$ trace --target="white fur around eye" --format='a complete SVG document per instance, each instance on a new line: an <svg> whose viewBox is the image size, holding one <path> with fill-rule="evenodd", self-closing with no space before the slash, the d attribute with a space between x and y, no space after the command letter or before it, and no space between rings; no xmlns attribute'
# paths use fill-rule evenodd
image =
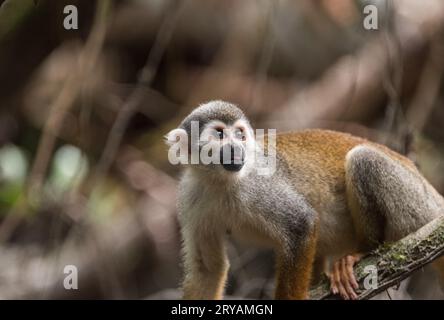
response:
<svg viewBox="0 0 444 320"><path fill-rule="evenodd" d="M208 142L214 140L221 140L217 137L217 133L216 128L220 128L224 130L228 130L227 129L224 123L216 120L217 121L212 121L207 124L203 130L200 136L200 140L203 142Z"/></svg>
<svg viewBox="0 0 444 320"><path fill-rule="evenodd" d="M201 142L209 142L214 140L218 140L217 135L217 133L215 129L213 128L206 128L202 133L200 137Z"/></svg>
<svg viewBox="0 0 444 320"><path fill-rule="evenodd" d="M177 143L186 143L187 145L188 140L188 136L186 131L184 129L180 128L178 128L171 130L165 137L165 141L168 146L171 146Z"/></svg>

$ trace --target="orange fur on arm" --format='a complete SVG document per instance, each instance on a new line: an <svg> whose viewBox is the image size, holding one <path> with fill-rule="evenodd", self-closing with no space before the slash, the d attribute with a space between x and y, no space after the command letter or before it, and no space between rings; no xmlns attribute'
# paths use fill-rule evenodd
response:
<svg viewBox="0 0 444 320"><path fill-rule="evenodd" d="M309 238L304 245L301 245L300 249L295 252L288 253L284 252L278 252L277 257L276 275L277 279L275 298L279 300L297 300L308 299L308 293L311 280L313 266L316 248L316 235L314 232Z"/></svg>

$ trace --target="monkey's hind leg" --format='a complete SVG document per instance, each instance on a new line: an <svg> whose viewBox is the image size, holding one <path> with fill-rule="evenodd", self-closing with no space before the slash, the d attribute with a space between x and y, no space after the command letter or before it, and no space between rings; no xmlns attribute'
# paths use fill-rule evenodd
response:
<svg viewBox="0 0 444 320"><path fill-rule="evenodd" d="M347 195L354 224L359 238L371 247L383 241L396 241L415 231L443 213L444 209L444 200L407 159L400 157L396 159L373 147L362 145L354 148L347 154L346 165L346 183Z"/></svg>
<svg viewBox="0 0 444 320"><path fill-rule="evenodd" d="M444 200L408 160L398 155L390 155L372 146L361 145L354 148L347 154L345 166L347 198L358 240L363 250L371 249L383 241L396 241L420 228L443 212L444 208ZM346 285L350 283L347 273L344 269L350 269L347 264L342 263L339 274L346 276L338 281ZM346 297L354 297L346 292Z"/></svg>

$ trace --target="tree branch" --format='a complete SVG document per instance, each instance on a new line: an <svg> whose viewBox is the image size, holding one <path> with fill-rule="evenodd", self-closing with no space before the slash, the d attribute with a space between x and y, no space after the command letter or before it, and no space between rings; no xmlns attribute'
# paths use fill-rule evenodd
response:
<svg viewBox="0 0 444 320"><path fill-rule="evenodd" d="M418 269L424 266L438 258L444 254L444 216L441 216L399 241L391 244L384 244L363 258L355 267L355 274L360 287L357 291L359 301L369 299L388 288L396 285L409 276ZM318 285L311 290L310 295L311 299L321 300L322 299L334 299L339 298L330 292L328 279L325 277ZM370 275L364 271L367 266L376 266L377 274L377 288L364 289L364 279Z"/></svg>

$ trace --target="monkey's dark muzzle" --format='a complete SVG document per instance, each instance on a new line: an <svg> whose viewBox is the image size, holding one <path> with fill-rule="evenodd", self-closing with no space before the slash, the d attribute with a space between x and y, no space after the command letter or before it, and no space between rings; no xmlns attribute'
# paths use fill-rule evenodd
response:
<svg viewBox="0 0 444 320"><path fill-rule="evenodd" d="M224 169L228 171L232 171L236 172L241 170L244 164L245 158L245 153L243 148L239 146L227 144L221 148L220 153L220 157L221 163Z"/></svg>

